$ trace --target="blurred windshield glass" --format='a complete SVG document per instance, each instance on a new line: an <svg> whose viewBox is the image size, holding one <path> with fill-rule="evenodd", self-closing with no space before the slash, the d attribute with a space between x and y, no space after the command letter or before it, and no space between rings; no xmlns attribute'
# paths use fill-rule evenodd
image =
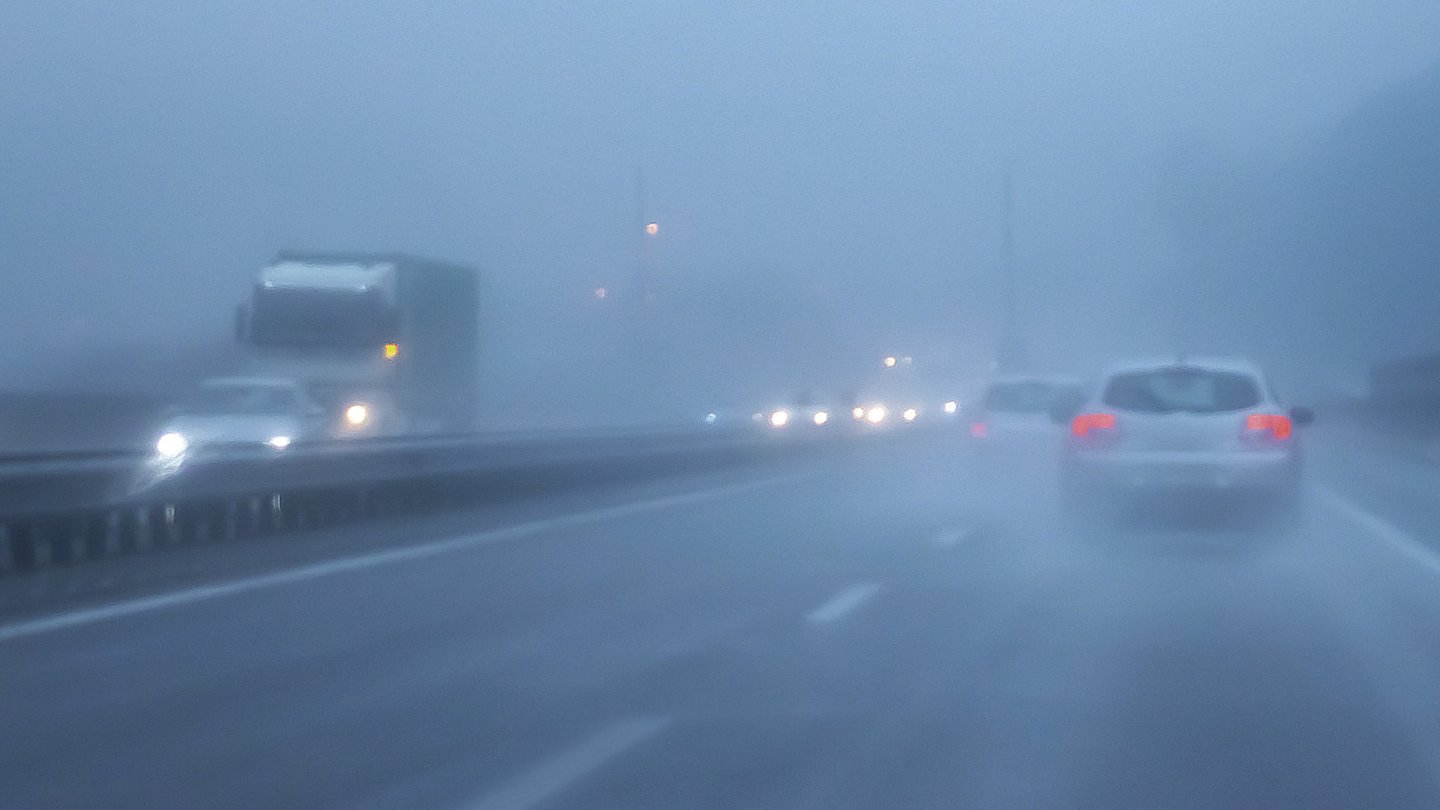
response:
<svg viewBox="0 0 1440 810"><path fill-rule="evenodd" d="M800 808L1440 808L1440 0L926 0L626 0L622 2L431 0L0 0L0 730L0 807ZM1409 768L1430 792L1386 794ZM1348 767L1354 780L1327 792L1325 778ZM1209 778L1208 793L1166 789Z"/></svg>
<svg viewBox="0 0 1440 810"><path fill-rule="evenodd" d="M250 338L254 344L262 346L344 349L375 349L390 339L392 318L379 291L360 292L312 291L281 288L272 289L258 288L253 298L250 326Z"/></svg>
<svg viewBox="0 0 1440 810"><path fill-rule="evenodd" d="M1187 368L1176 368L1119 374L1110 378L1103 395L1103 402L1111 407L1132 412L1159 413L1187 412L1194 413L1211 413L1241 410L1255 406L1260 400L1260 389L1252 376L1237 373Z"/></svg>
<svg viewBox="0 0 1440 810"><path fill-rule="evenodd" d="M301 402L294 389L282 386L235 384L202 385L184 404L183 412L196 415L215 415L278 414L293 413L299 410Z"/></svg>

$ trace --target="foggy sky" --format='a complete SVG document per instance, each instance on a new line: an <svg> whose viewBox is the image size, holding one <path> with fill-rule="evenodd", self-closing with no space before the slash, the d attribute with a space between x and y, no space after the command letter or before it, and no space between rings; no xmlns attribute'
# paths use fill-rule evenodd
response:
<svg viewBox="0 0 1440 810"><path fill-rule="evenodd" d="M1058 366L1130 347L1164 348L1173 335L1170 297L1181 260L1175 232L1160 213L1164 160L1177 142L1214 144L1223 153L1277 160L1320 137L1372 93L1440 61L1440 4L1417 2L1042 3L1031 0L935 3L519 3L81 3L9 1L0 41L0 334L13 350L0 365L16 388L94 347L226 340L232 313L259 265L280 247L400 250L475 263L484 269L498 327L518 355L583 352L591 289L625 284L636 262L635 168L645 167L648 215L662 223L654 270L737 331L716 338L726 351L754 356L769 342L827 346L828 363L893 347L989 347L995 326L1004 166L1014 165L1016 244L1028 337L1041 362ZM788 311L821 325L812 333L786 324Z"/></svg>

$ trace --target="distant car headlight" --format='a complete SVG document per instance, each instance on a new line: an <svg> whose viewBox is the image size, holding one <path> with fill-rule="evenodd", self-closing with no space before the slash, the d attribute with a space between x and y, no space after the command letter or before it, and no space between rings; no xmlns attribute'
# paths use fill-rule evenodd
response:
<svg viewBox="0 0 1440 810"><path fill-rule="evenodd" d="M769 417L769 422L772 427L777 428L783 428L789 424L791 417L790 411L784 409L780 409L771 413Z"/></svg>
<svg viewBox="0 0 1440 810"><path fill-rule="evenodd" d="M958 410L958 403L952 400L944 402L943 409L946 414L955 414Z"/></svg>
<svg viewBox="0 0 1440 810"><path fill-rule="evenodd" d="M812 416L813 423L817 426L824 426L829 420L829 415L828 411L821 410L815 412Z"/></svg>
<svg viewBox="0 0 1440 810"><path fill-rule="evenodd" d="M851 412L852 418L857 421L861 421L865 419L866 415L866 408L859 406L855 406Z"/></svg>
<svg viewBox="0 0 1440 810"><path fill-rule="evenodd" d="M710 412L705 414L704 419L705 424L710 425L714 425L718 420L718 416L715 412Z"/></svg>
<svg viewBox="0 0 1440 810"><path fill-rule="evenodd" d="M878 425L886 419L888 415L888 409L883 405L875 405L866 410L864 417L867 422Z"/></svg>
<svg viewBox="0 0 1440 810"><path fill-rule="evenodd" d="M355 403L348 406L344 413L344 417L347 424L352 427L361 427L368 423L370 416L370 412L368 406L363 403Z"/></svg>
<svg viewBox="0 0 1440 810"><path fill-rule="evenodd" d="M289 447L292 442L292 437L285 435L277 435L269 438L265 443L273 448L279 450L283 450Z"/></svg>
<svg viewBox="0 0 1440 810"><path fill-rule="evenodd" d="M166 432L158 438L155 444L155 452L163 458L172 459L181 455L187 451L189 446L188 440L181 432Z"/></svg>
<svg viewBox="0 0 1440 810"><path fill-rule="evenodd" d="M918 417L918 410L912 407L903 411L901 415L903 420L907 422L914 422Z"/></svg>

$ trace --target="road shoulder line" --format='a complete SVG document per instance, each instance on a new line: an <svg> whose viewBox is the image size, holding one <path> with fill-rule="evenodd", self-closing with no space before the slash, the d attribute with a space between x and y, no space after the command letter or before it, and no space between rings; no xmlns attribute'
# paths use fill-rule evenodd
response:
<svg viewBox="0 0 1440 810"><path fill-rule="evenodd" d="M1440 554L1424 545L1408 533L1323 484L1319 489L1325 500L1347 519L1399 553L1435 572L1440 574Z"/></svg>
<svg viewBox="0 0 1440 810"><path fill-rule="evenodd" d="M528 810L541 804L622 754L663 731L671 723L667 717L640 717L620 721L607 727L524 773L509 783L467 806L468 810Z"/></svg>
<svg viewBox="0 0 1440 810"><path fill-rule="evenodd" d="M812 624L827 624L835 622L856 610L875 595L881 589L877 583L858 583L843 590L807 615L806 620Z"/></svg>

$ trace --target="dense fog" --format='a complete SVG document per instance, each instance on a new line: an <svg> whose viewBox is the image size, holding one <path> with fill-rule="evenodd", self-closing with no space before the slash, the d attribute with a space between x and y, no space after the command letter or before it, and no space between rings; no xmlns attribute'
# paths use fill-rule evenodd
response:
<svg viewBox="0 0 1440 810"><path fill-rule="evenodd" d="M232 315L264 263L282 249L400 251L473 265L481 273L485 393L500 414L569 412L589 401L598 420L633 411L635 391L675 408L864 386L879 357L897 350L923 359L922 374L968 380L989 372L1004 330L1003 274L1014 271L1017 326L1030 366L1085 374L1113 356L1208 349L1253 355L1325 392L1355 390L1370 362L1434 349L1427 303L1434 298L1437 109L1440 7L1402 2L1318 8L1306 2L1079 6L1050 2L715 4L670 1L626 4L381 4L11 3L0 38L0 260L6 390L152 390L226 370L233 359ZM642 283L655 303L636 307Z"/></svg>

